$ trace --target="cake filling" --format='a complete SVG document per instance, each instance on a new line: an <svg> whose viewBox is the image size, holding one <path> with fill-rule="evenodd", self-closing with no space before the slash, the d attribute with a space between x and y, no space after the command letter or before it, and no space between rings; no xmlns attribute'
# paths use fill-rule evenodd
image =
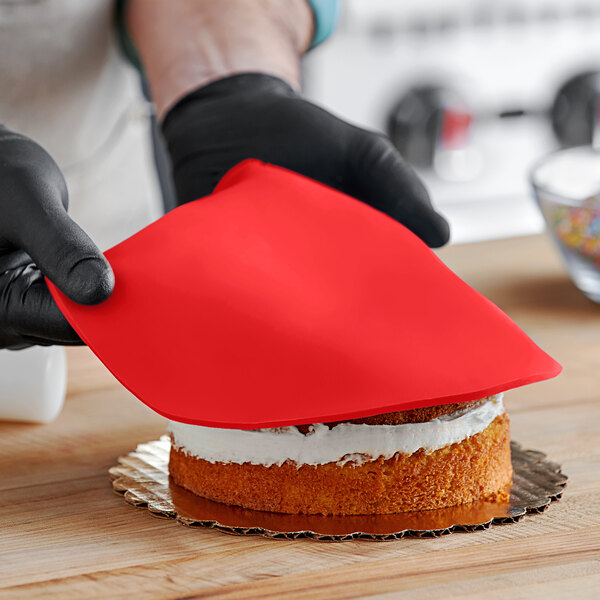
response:
<svg viewBox="0 0 600 600"><path fill-rule="evenodd" d="M426 422L379 425L340 423L332 427L322 424L310 425L307 433L303 433L295 426L254 430L244 430L213 428L187 424L170 421L168 426L175 447L194 457L213 463L247 463L266 466L281 465L288 461L301 465L321 465L329 463L361 463L382 457L388 459L399 453L407 455L423 450L428 453L462 441L486 429L496 417L504 413L503 393L485 398L483 403L470 410L438 417Z"/></svg>

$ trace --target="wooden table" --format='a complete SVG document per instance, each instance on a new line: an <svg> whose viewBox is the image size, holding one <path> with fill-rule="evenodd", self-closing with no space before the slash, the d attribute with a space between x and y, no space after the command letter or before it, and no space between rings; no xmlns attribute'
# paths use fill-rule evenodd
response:
<svg viewBox="0 0 600 600"><path fill-rule="evenodd" d="M185 528L171 521L155 519L146 510L134 508L112 492L107 472L118 456L163 433L165 422L126 392L85 348L69 351L70 378L66 408L52 425L0 424L0 598L214 598L373 598L484 598L600 598L600 314L600 307L590 303L573 287L548 242L541 236L446 248L439 254L457 273L503 308L543 347L565 366L560 378L508 393L506 403L512 417L513 437L526 447L540 449L562 465L571 479L562 500L542 514L525 517L520 523L472 533L456 533L436 539L405 539L394 542L320 543L312 540L276 541L255 537L235 537L211 530Z"/></svg>

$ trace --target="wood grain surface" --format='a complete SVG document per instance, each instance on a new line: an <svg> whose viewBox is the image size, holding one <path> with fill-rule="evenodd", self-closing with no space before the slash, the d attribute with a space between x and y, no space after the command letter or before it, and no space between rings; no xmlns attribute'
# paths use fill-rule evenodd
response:
<svg viewBox="0 0 600 600"><path fill-rule="evenodd" d="M164 420L146 408L121 387L86 348L69 350L69 394L63 414L51 425L0 423L0 598L89 598L169 599L180 598L302 598L327 599L456 598L473 599L600 598L600 312L600 306L590 303L573 287L547 239L538 236L446 248L439 254L460 276L499 305L565 367L560 378L509 392L505 400L512 419L513 437L525 447L545 451L571 477L563 498L542 514L525 517L520 523L432 539L404 539L394 542L321 543L309 540L277 541L254 537L234 537L212 530L186 528L130 506L112 492L107 469L139 442L157 438L164 430Z"/></svg>

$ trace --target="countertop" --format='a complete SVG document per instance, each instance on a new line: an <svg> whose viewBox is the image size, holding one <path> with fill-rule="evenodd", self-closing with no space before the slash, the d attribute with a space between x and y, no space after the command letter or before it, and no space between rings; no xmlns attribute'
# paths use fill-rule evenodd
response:
<svg viewBox="0 0 600 600"><path fill-rule="evenodd" d="M9 598L209 598L370 598L487 598L596 598L600 587L600 309L575 290L549 242L542 235L444 248L439 254L444 261L469 283L499 305L565 368L559 378L509 392L506 397L514 439L527 448L539 449L561 465L570 478L562 499L542 514L525 516L521 522L470 533L456 533L438 538L375 542L324 543L311 540L284 541L226 535L218 531L189 528L151 516L146 510L131 506L112 492L107 470L140 442L158 438L164 431L164 422L122 388L86 348L69 349L69 392L63 413L50 425L0 423L0 599Z"/></svg>

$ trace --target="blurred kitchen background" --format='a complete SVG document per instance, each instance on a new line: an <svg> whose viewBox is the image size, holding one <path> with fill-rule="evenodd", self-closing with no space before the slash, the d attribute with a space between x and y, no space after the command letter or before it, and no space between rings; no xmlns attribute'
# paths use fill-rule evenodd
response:
<svg viewBox="0 0 600 600"><path fill-rule="evenodd" d="M587 0L343 0L339 28L332 38L308 54L305 61L305 93L310 99L356 124L387 133L407 160L416 167L426 183L437 208L451 221L453 243L458 243L530 234L544 230L543 219L533 200L527 172L538 159L554 149L591 142L598 123L600 55L600 1Z"/></svg>

